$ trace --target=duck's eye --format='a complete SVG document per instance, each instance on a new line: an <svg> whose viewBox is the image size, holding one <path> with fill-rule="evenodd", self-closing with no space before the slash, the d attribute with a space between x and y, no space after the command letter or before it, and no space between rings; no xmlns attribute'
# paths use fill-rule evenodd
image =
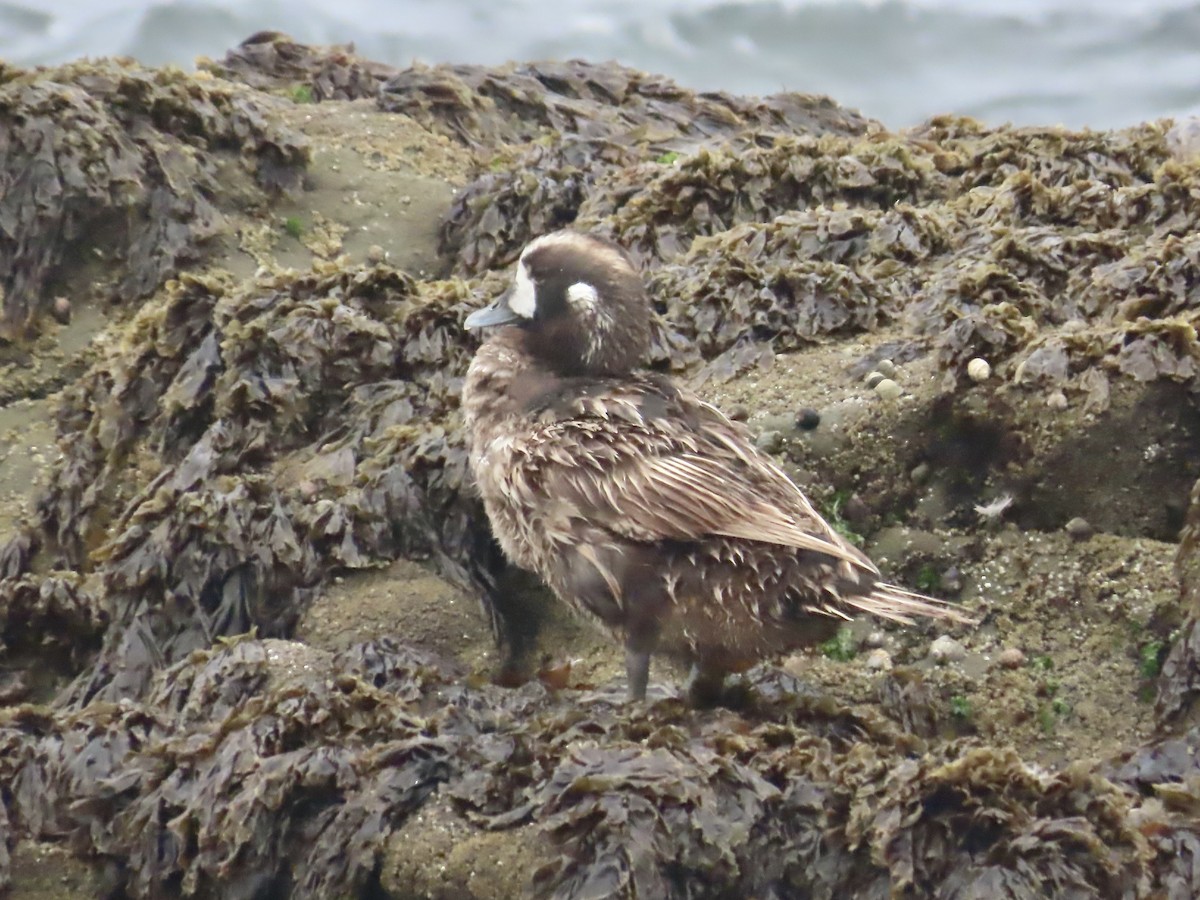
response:
<svg viewBox="0 0 1200 900"><path fill-rule="evenodd" d="M537 296L536 287L524 263L520 262L517 267L513 289L508 300L508 306L513 312L526 319L532 320L536 316L537 306Z"/></svg>

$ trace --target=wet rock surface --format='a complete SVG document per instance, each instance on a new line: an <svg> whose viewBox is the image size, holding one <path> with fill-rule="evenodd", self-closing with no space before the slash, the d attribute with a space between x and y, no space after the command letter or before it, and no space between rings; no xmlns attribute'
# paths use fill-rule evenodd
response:
<svg viewBox="0 0 1200 900"><path fill-rule="evenodd" d="M653 75L581 63L394 68L264 32L192 75L104 61L31 72L0 68L0 354L5 452L0 453L0 882L19 896L53 896L37 869L69 854L72 880L110 894L140 897L381 896L1193 896L1199 892L1195 711L1200 671L1196 597L1200 522L1194 227L1200 168L1173 156L1167 122L1097 133L998 128L946 117L897 135L821 97L696 95ZM570 223L615 237L642 261L658 314L653 362L743 416L829 519L902 583L961 601L983 624L949 634L855 622L826 646L750 672L721 710L687 710L662 666L645 707L625 704L619 654L504 565L468 484L456 397L473 346L461 318L504 288L506 267L531 235ZM52 420L58 449L32 457L33 433Z"/></svg>

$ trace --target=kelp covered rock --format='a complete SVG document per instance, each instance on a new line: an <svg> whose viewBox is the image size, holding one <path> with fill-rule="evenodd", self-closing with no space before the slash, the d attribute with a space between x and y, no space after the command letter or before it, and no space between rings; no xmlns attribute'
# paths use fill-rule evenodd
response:
<svg viewBox="0 0 1200 900"><path fill-rule="evenodd" d="M1172 608L1146 623L1130 587L1158 555L1108 552L1124 533L1170 536L1122 508L1091 522L1113 532L1083 553L1064 535L1034 567L1000 516L1032 533L1079 514L1077 483L1047 487L1055 468L1133 441L1119 470L1156 466L1136 498L1149 507L1198 474L1189 449L1196 361L1195 167L1178 162L1160 124L1102 133L988 127L948 117L896 135L823 99L788 93L760 100L692 93L656 76L581 62L395 69L265 32L194 77L110 63L2 77L0 97L71 119L56 161L83 159L70 140L112 142L102 166L59 169L44 194L7 193L28 224L18 246L51 248L23 271L20 323L97 216L136 213L122 297L151 297L116 326L58 400L60 450L36 513L0 549L0 623L7 680L0 687L0 881L15 838L63 839L129 896L362 896L477 893L490 866L517 862L496 884L542 896L1193 896L1199 887L1192 731L1126 750L1113 764L1045 765L987 746L948 674L888 643L901 665L851 701L765 668L752 673L736 708L697 714L671 699L628 708L608 686L572 680L570 660L511 691L491 685L473 665L415 650L399 599L390 635L334 653L291 642L308 601L331 580L402 557L420 559L476 596L512 656L528 655L541 603L506 572L466 478L457 394L474 345L460 321L506 285L506 268L532 234L569 224L615 237L643 263L657 312L653 365L709 385L751 370L750 403L775 360L865 341L855 360L817 375L823 390L847 391L883 360L936 386L885 408L858 394L820 411L818 437L845 432L856 445L844 467L792 437L778 444L823 490L854 491L856 529L933 516L916 497L925 483L941 488L960 551L914 551L908 581L943 586L959 563L991 587L974 598L990 627L1097 612L1145 630L1142 665L1167 659L1159 710L1164 724L1186 721L1200 651ZM440 228L447 281L336 258L303 270L182 270L203 236L219 230L222 195L214 166L246 159L263 189L291 183L307 155L267 113L299 84L303 101L376 97L377 109L472 148L478 164ZM69 683L50 698L22 680L29 658L48 647ZM1062 680L1032 666L1004 677L1041 694L1028 707L1051 710ZM977 494L990 478L1011 477L1018 500L984 505ZM0 180L33 152L25 138L8 145ZM987 572L1011 559L1024 564L1019 589ZM1190 585L1195 522L1178 559ZM1061 391L1069 412L1050 416L1044 393ZM986 382L966 377L968 360L987 359ZM54 221L68 243L44 242ZM28 197L61 197L45 212Z"/></svg>
<svg viewBox="0 0 1200 900"><path fill-rule="evenodd" d="M1200 692L1200 479L1191 489L1187 517L1176 558L1176 567L1180 582L1183 605L1187 618L1163 665L1163 674L1157 698L1156 711L1162 724L1177 729L1195 719L1197 696Z"/></svg>
<svg viewBox="0 0 1200 900"><path fill-rule="evenodd" d="M310 89L313 100L350 100L375 96L381 83L395 74L396 69L385 64L365 60L355 54L353 45L318 47L300 44L280 32L262 31L254 34L229 51L221 61L199 60L200 68L226 79L243 82L259 90L295 89L302 86Z"/></svg>
<svg viewBox="0 0 1200 900"><path fill-rule="evenodd" d="M384 837L450 776L450 743L429 733L415 702L439 683L435 663L390 645L359 646L336 658L282 641L244 641L212 654L200 653L162 673L144 703L94 704L85 712L53 720L32 710L19 712L0 727L4 782L10 786L17 825L30 834L67 834L77 849L127 867L126 888L132 896L153 897L176 893L253 898L269 887L303 897L345 896L371 882ZM88 766L76 764L86 754Z"/></svg>
<svg viewBox="0 0 1200 900"><path fill-rule="evenodd" d="M266 193L297 186L308 152L301 138L269 120L263 101L227 84L199 81L175 69L148 70L127 62L103 61L28 73L6 68L0 75L0 305L0 339L23 336L54 300L46 291L65 261L78 268L83 251L97 251L117 259L115 297L138 300L155 290L179 265L197 260L201 245L219 231L222 165L242 165Z"/></svg>
<svg viewBox="0 0 1200 900"><path fill-rule="evenodd" d="M183 277L135 316L123 345L113 348L69 393L60 414L68 451L63 471L41 504L40 519L50 552L71 567L97 568L114 618L99 660L72 693L76 705L100 696L139 696L154 668L211 644L218 637L252 630L283 637L294 627L302 601L331 567L358 568L403 555L439 557L450 575L475 586L486 580L487 530L463 484L466 451L453 424L460 376L470 351L460 324L466 293L452 282L416 286L409 277L385 267L329 269L326 273L267 275L237 286L227 278ZM132 461L147 471L147 483L132 486L123 475Z"/></svg>
<svg viewBox="0 0 1200 900"><path fill-rule="evenodd" d="M914 338L935 349L944 368L961 372L972 356L1015 360L1009 377L1074 386L1102 408L1109 375L1191 381L1198 356L1187 275L1198 176L1172 159L1162 126L1146 125L1112 133L987 129L969 120L945 118L903 135L856 131L798 137L779 126L729 127L718 140L653 159L654 144L631 160L627 138L620 152L583 154L570 143L532 146L510 175L486 172L464 193L448 222L446 248L455 252L466 273L509 262L532 233L569 223L613 236L652 269L651 290L681 339L707 342L704 355L718 355L747 334L785 349L839 329L872 330L884 318L902 316Z"/></svg>
<svg viewBox="0 0 1200 900"><path fill-rule="evenodd" d="M468 276L508 263L532 237L575 222L589 198L623 206L627 197L620 184L595 184L616 171L647 178L681 153L709 145L733 143L748 151L778 135L827 132L861 134L871 123L823 98L800 94L780 94L756 101L720 94L694 94L666 80L613 65L600 66L574 61L503 68L498 71L466 66L408 70L385 84L379 100L381 108L405 112L442 129L453 122L455 136L472 143L481 142L492 154L505 145L528 145L516 153L501 151L488 162L488 169L460 196L443 227L442 248ZM432 107L429 98L438 98L444 102Z"/></svg>
<svg viewBox="0 0 1200 900"><path fill-rule="evenodd" d="M1043 897L1046 891L1118 897L1147 895L1154 853L1135 816L1137 794L1081 768L1050 775L1027 766L1011 752L948 746L934 753L878 715L795 693L796 685L760 681L761 707L697 716L673 700L639 711L586 692L565 705L543 690L462 689L446 681L447 663L384 641L356 646L335 657L281 641L240 641L218 651L197 653L159 675L143 703L102 704L56 719L27 708L8 715L0 727L0 771L11 788L13 824L31 833L67 833L74 848L127 867L122 882L133 897L208 894L249 898L270 890L300 897L363 895L376 888L384 855L419 852L422 834L408 821L441 791L449 797L465 835L482 826L543 834L561 856L532 875L533 893L546 896L700 896L817 894L873 897L941 885L947 896ZM1146 807L1156 841L1197 839L1179 820ZM387 842L404 825L405 843ZM86 752L90 766L71 763Z"/></svg>

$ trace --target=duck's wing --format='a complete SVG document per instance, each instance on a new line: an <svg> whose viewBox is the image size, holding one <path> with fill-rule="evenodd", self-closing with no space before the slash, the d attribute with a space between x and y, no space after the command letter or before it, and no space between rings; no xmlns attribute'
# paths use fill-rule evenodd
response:
<svg viewBox="0 0 1200 900"><path fill-rule="evenodd" d="M535 426L526 446L521 483L544 494L543 501L559 515L584 519L634 541L696 540L706 536L723 536L792 547L829 556L860 575L878 576L878 570L862 553L840 536L813 508L805 496L771 459L757 450L744 427L730 421L715 408L663 380L649 379L630 384L608 383L590 391L577 386L534 411Z"/></svg>

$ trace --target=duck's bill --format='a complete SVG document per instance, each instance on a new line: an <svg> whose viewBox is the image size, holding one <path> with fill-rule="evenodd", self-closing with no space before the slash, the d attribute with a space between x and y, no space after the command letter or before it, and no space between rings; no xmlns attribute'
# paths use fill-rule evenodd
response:
<svg viewBox="0 0 1200 900"><path fill-rule="evenodd" d="M472 329L509 324L519 320L520 316L511 309L508 304L508 293L506 292L499 297L490 305L472 313L464 320L465 328Z"/></svg>

